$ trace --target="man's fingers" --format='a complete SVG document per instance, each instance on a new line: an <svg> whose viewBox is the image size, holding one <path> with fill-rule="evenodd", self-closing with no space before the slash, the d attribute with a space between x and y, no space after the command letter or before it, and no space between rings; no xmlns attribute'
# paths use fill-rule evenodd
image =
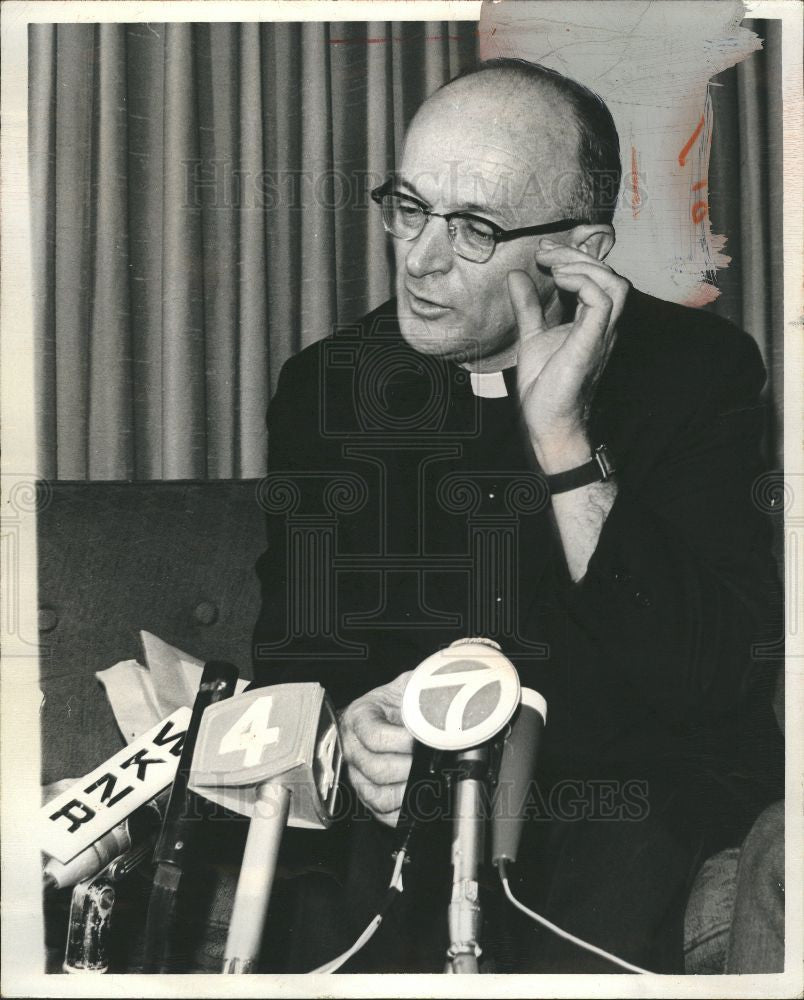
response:
<svg viewBox="0 0 804 1000"><path fill-rule="evenodd" d="M614 305L612 298L600 284L580 271L568 268L556 269L553 274L555 283L564 290L575 292L580 303L602 318L604 314L607 322Z"/></svg>
<svg viewBox="0 0 804 1000"><path fill-rule="evenodd" d="M545 324L543 310L536 286L531 278L525 271L515 270L508 273L507 278L509 293L513 307L520 338L522 341L526 336L539 333L544 330Z"/></svg>
<svg viewBox="0 0 804 1000"><path fill-rule="evenodd" d="M559 245L551 248L540 247L536 252L536 258L538 266L551 268L559 265L580 262L588 263L593 266L611 272L611 268L598 258L575 247L564 245Z"/></svg>
<svg viewBox="0 0 804 1000"><path fill-rule="evenodd" d="M598 285L611 299L617 314L622 310L630 286L629 282L614 272L608 267L590 259L584 259L565 264L557 265L553 271L554 280L561 275L577 274L585 276Z"/></svg>
<svg viewBox="0 0 804 1000"><path fill-rule="evenodd" d="M568 273L561 269L554 272L554 279L558 287L576 293L579 304L576 320L566 342L566 349L580 359L595 356L605 342L615 319L613 299L595 281L583 274L577 273Z"/></svg>
<svg viewBox="0 0 804 1000"><path fill-rule="evenodd" d="M401 700L408 682L414 671L410 669L400 674L391 682L384 687L384 690L395 699Z"/></svg>
<svg viewBox="0 0 804 1000"><path fill-rule="evenodd" d="M356 741L348 748L347 761L359 768L363 775L376 784L392 784L407 781L412 761L412 755L399 753L373 753L365 748L360 742Z"/></svg>
<svg viewBox="0 0 804 1000"><path fill-rule="evenodd" d="M411 754L413 749L413 738L403 726L389 722L381 709L377 705L367 704L355 709L350 718L351 727L356 737L365 748L376 754L390 753L395 754Z"/></svg>
<svg viewBox="0 0 804 1000"><path fill-rule="evenodd" d="M405 781L391 785L373 786L371 807L376 814L383 814L397 812L401 807L404 795L406 785Z"/></svg>
<svg viewBox="0 0 804 1000"><path fill-rule="evenodd" d="M358 795L377 819L390 826L396 825L412 760L413 739L401 723L401 700L411 672L405 672L388 684L372 690L349 705L340 716L344 755L350 780Z"/></svg>
<svg viewBox="0 0 804 1000"><path fill-rule="evenodd" d="M405 781L383 785L377 784L366 777L355 765L351 764L348 766L350 782L356 793L368 808L379 818L384 814L398 812L401 807L406 785Z"/></svg>

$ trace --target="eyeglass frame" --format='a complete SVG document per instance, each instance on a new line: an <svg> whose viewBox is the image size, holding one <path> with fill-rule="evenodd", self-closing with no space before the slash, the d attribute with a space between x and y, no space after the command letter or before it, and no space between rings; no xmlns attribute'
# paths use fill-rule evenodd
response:
<svg viewBox="0 0 804 1000"><path fill-rule="evenodd" d="M568 230L580 225L586 225L589 221L571 218L559 220L551 223L506 230L487 218L462 210L446 213L438 213L428 209L416 196L393 189L393 180L388 180L370 192L372 200L382 207L382 201L385 196L393 194L406 198L415 203L423 213L424 222L420 231L411 237L398 236L390 230L383 219L384 229L394 238L409 242L421 235L430 217L437 217L446 219L451 248L456 255L473 263L486 263L493 256L497 244L526 236L545 235ZM489 226L494 240L494 245L488 258L482 261L475 261L459 253L455 246L449 223L453 217L466 218Z"/></svg>

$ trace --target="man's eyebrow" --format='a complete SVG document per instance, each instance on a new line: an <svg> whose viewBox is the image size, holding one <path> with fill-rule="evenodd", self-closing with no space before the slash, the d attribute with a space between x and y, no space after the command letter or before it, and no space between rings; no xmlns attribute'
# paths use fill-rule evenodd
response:
<svg viewBox="0 0 804 1000"><path fill-rule="evenodd" d="M418 191L413 183L406 180L398 175L393 175L391 181L393 186L405 188L411 192L419 201L426 205L428 203Z"/></svg>
<svg viewBox="0 0 804 1000"><path fill-rule="evenodd" d="M502 209L476 203L470 202L452 211L463 213L476 213L483 216L492 218L496 217L509 225L513 225L513 219ZM393 175L392 182L395 186L405 188L426 206L428 202L418 191L413 183L397 175Z"/></svg>

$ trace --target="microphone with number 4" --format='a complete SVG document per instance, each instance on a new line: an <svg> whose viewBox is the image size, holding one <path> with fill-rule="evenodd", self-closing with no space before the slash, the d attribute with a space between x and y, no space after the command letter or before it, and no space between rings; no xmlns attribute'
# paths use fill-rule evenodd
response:
<svg viewBox="0 0 804 1000"><path fill-rule="evenodd" d="M256 689L207 709L202 720L190 777L191 790L251 819L233 907L222 970L225 974L250 973L256 968L275 872L279 848L285 825L324 829L332 823L342 759L342 750L335 712L323 688L315 683L296 683Z"/></svg>

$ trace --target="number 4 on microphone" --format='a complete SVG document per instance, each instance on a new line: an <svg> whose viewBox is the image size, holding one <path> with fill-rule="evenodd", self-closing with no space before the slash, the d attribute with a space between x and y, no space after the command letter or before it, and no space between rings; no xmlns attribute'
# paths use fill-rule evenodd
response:
<svg viewBox="0 0 804 1000"><path fill-rule="evenodd" d="M315 683L277 685L248 692L209 707L203 715L190 776L190 788L195 792L235 812L251 816L254 812L257 788L270 781L280 784L291 792L289 824L293 826L324 828L330 825L334 811L342 758L342 749L334 710L323 688Z"/></svg>
<svg viewBox="0 0 804 1000"><path fill-rule="evenodd" d="M247 767L257 765L261 762L265 748L279 742L280 727L270 725L270 719L273 706L273 696L265 695L254 700L224 735L220 741L219 753L223 755L235 753L239 751L243 753L242 766Z"/></svg>

